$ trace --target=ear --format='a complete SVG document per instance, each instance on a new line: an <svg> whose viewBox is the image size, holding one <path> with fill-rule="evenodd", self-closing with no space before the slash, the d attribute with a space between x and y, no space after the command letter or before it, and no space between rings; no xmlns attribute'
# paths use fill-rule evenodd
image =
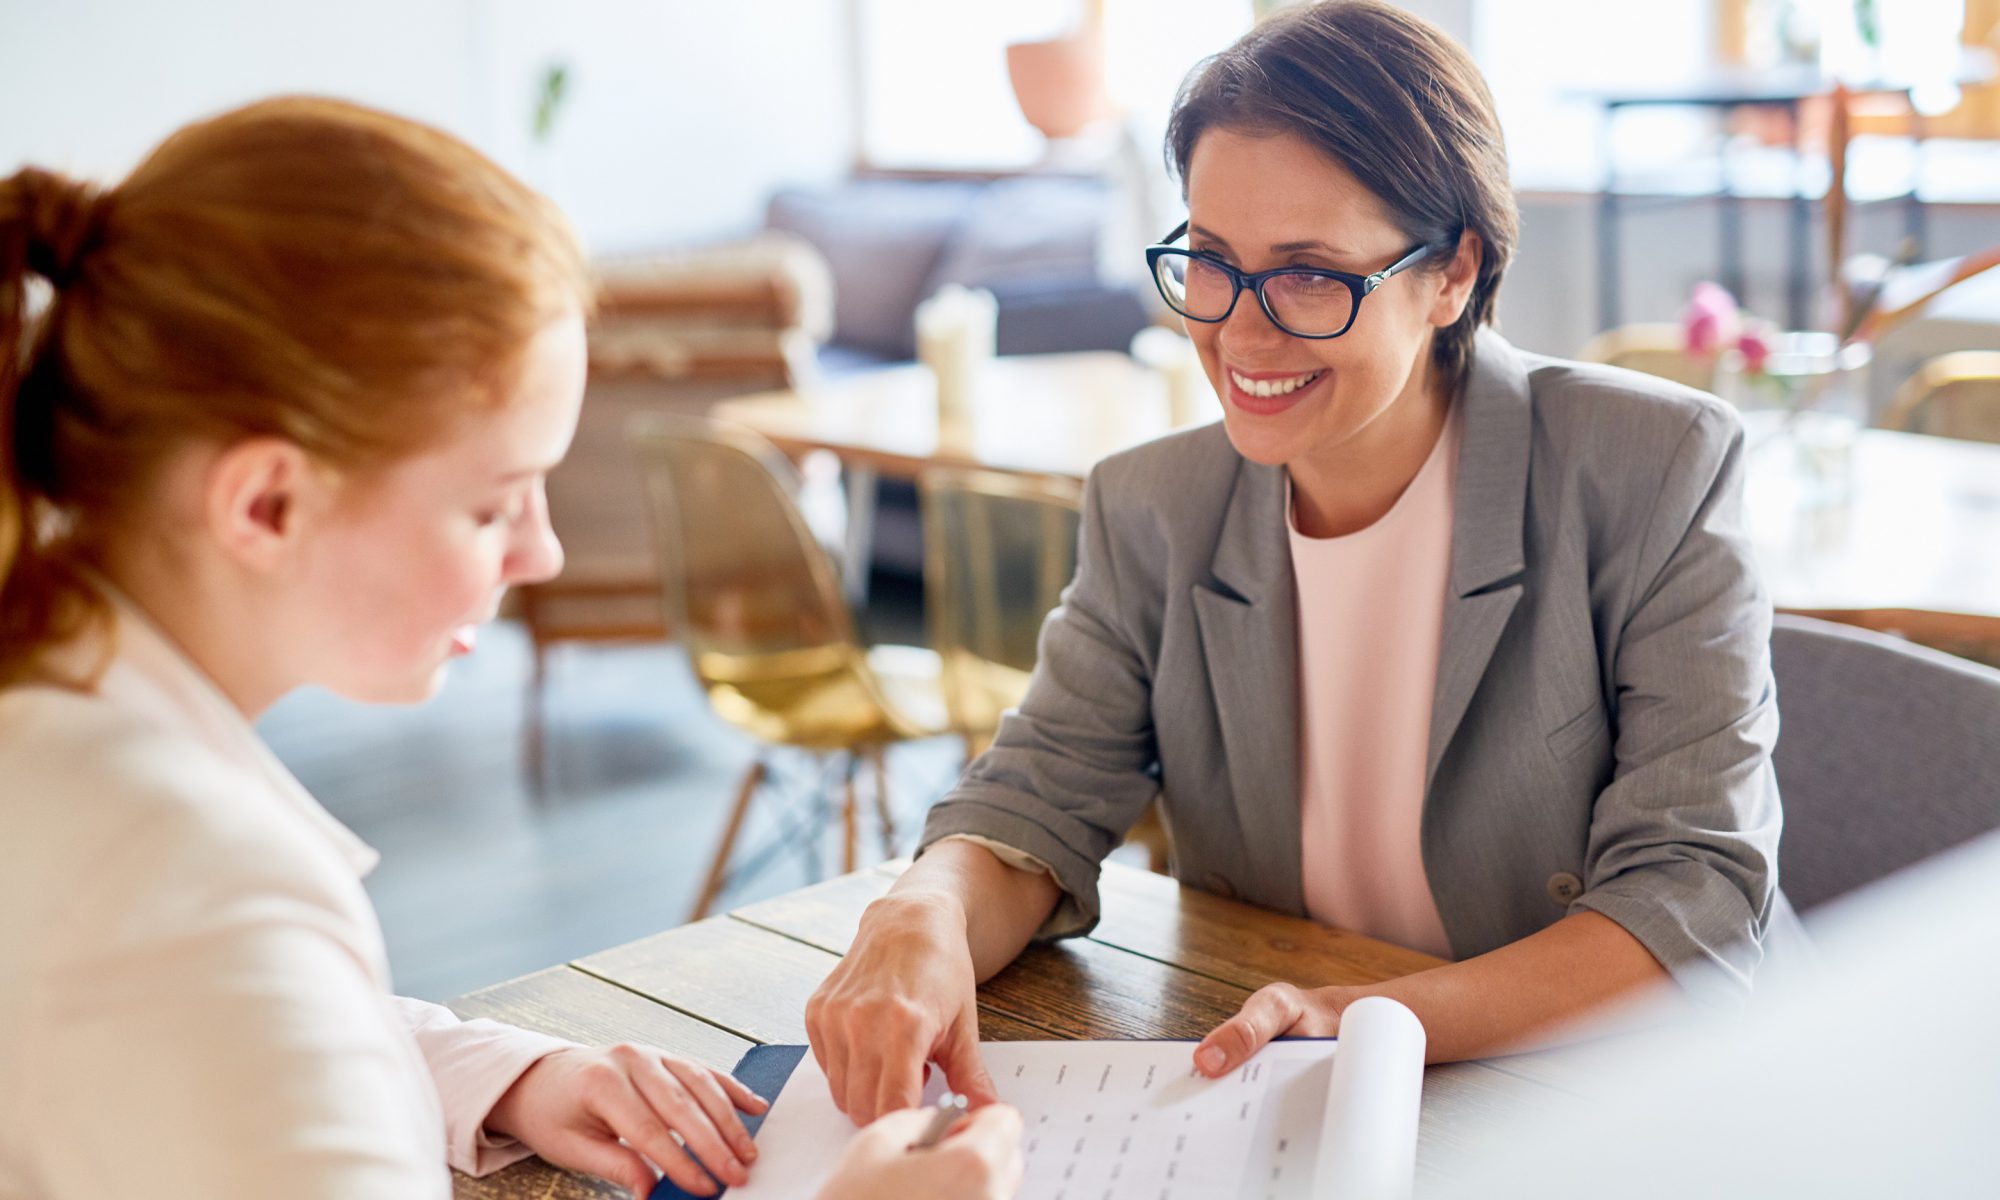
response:
<svg viewBox="0 0 2000 1200"><path fill-rule="evenodd" d="M324 508L329 485L325 472L298 445L280 437L255 437L236 443L224 450L211 462L205 478L203 512L208 532L231 558L251 569L270 570L284 562L313 517Z"/></svg>
<svg viewBox="0 0 2000 1200"><path fill-rule="evenodd" d="M1483 240L1475 231L1467 230L1462 232L1455 251L1439 276L1441 285L1428 317L1429 323L1438 328L1446 328L1455 323L1463 313L1476 284L1483 255Z"/></svg>

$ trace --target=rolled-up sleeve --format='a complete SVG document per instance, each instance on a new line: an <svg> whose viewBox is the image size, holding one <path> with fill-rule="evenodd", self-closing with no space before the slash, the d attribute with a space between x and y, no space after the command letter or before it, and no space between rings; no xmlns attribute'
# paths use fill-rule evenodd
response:
<svg viewBox="0 0 2000 1200"><path fill-rule="evenodd" d="M1729 411L1713 405L1701 409L1680 440L1638 546L1637 586L1629 602L1613 670L1617 699L1615 778L1595 800L1587 846L1585 888L1570 909L1597 911L1622 925L1680 982L1710 992L1718 981L1737 994L1748 988L1777 899L1777 855L1782 815L1770 756L1779 727L1769 663L1770 605L1757 576L1741 517L1744 443L1741 426Z"/></svg>
<svg viewBox="0 0 2000 1200"><path fill-rule="evenodd" d="M530 1066L551 1053L575 1047L574 1043L485 1019L461 1020L446 1007L406 997L392 996L387 999L417 1043L438 1090L445 1121L447 1162L455 1169L474 1176L484 1175L531 1156L532 1150L514 1138L489 1133L483 1123L501 1097Z"/></svg>
<svg viewBox="0 0 2000 1200"><path fill-rule="evenodd" d="M1102 466L1087 482L1079 534L1077 571L1059 606L1046 618L1039 639L1037 665L1022 704L1004 716L992 746L971 765L958 785L930 811L919 853L945 836L969 835L1015 849L1048 867L1064 896L1036 936L1042 939L1083 934L1095 926L1100 910L1097 885L1101 864L1159 790L1147 658L1122 621L1117 548L1107 534Z"/></svg>

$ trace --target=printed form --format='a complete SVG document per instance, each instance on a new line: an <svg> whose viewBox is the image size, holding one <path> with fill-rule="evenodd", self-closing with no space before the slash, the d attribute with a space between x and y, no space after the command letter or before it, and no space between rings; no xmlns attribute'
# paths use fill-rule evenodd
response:
<svg viewBox="0 0 2000 1200"><path fill-rule="evenodd" d="M1023 1112L1025 1169L1023 1200L1308 1200L1318 1194L1371 1198L1406 1196L1411 1185L1423 1056L1422 1030L1405 1008L1383 1000L1401 1015L1349 1010L1342 1040L1276 1041L1227 1077L1209 1080L1192 1068L1192 1041L989 1042L980 1049L1001 1098ZM833 1104L824 1076L810 1053L798 1064L757 1136L760 1152L750 1184L730 1190L740 1200L811 1195L830 1173L854 1128ZM923 1099L929 1105L943 1093L945 1084L934 1069Z"/></svg>

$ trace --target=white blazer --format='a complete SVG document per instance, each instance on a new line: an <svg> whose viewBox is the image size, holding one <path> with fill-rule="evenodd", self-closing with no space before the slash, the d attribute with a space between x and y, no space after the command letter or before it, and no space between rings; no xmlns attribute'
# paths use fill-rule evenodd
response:
<svg viewBox="0 0 2000 1200"><path fill-rule="evenodd" d="M526 1148L480 1129L494 1102L531 1063L567 1043L389 994L383 936L360 881L378 856L311 799L210 681L132 607L120 604L115 660L93 694L31 684L0 691L0 1200L53 1200L141 1193L157 1200L293 1197L449 1197L449 1165L480 1175L527 1156Z"/></svg>

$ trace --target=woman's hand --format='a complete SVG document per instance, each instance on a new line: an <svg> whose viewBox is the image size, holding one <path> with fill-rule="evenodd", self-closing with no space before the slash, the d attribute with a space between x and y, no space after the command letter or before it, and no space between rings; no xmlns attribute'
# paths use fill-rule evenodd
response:
<svg viewBox="0 0 2000 1200"><path fill-rule="evenodd" d="M692 1195L713 1195L718 1190L709 1173L730 1186L747 1182L747 1164L756 1158L756 1148L735 1110L762 1114L769 1105L732 1077L645 1047L626 1044L600 1049L579 1048L555 1052L535 1062L500 1099L484 1122L487 1130L516 1137L551 1164L594 1174L623 1186L642 1200L656 1184L655 1166Z"/></svg>
<svg viewBox="0 0 2000 1200"><path fill-rule="evenodd" d="M937 1061L953 1090L966 1094L976 1107L998 1098L979 1057L975 975L962 908L948 898L932 894L893 893L869 906L851 949L808 1002L805 1015L811 1047L828 1080L834 1103L859 1126L882 1114L916 1105L922 1095L926 1062Z"/></svg>
<svg viewBox="0 0 2000 1200"><path fill-rule="evenodd" d="M818 1200L879 1200L883 1197L923 1197L935 1200L1008 1200L1019 1188L1024 1168L1020 1145L1022 1125L1018 1111L1006 1105L990 1104L963 1117L937 1146L918 1150L908 1148L922 1134L931 1116L927 1111L911 1109L889 1113L861 1131L847 1149L836 1172L819 1195Z"/></svg>
<svg viewBox="0 0 2000 1200"><path fill-rule="evenodd" d="M1246 1000L1239 1012L1209 1032L1193 1053L1197 1070L1212 1079L1234 1070L1275 1038L1283 1036L1326 1037L1338 1035L1341 1011L1361 994L1357 989L1341 987L1303 989L1284 982L1265 986Z"/></svg>

